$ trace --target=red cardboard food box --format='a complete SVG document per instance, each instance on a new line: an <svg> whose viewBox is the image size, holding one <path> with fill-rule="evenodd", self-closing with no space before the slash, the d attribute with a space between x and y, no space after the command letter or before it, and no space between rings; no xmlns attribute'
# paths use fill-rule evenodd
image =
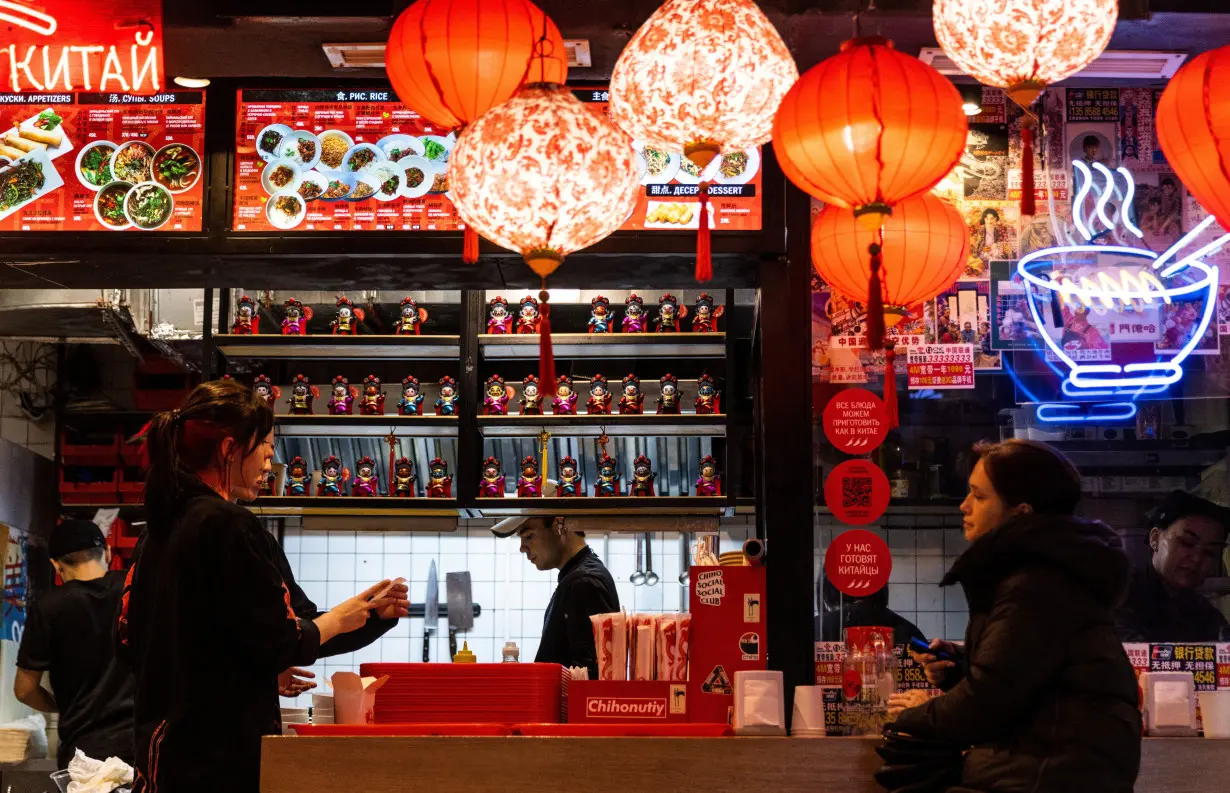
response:
<svg viewBox="0 0 1230 793"><path fill-rule="evenodd" d="M687 684L667 681L570 681L568 693L568 724L682 723L689 721L687 703Z"/></svg>
<svg viewBox="0 0 1230 793"><path fill-rule="evenodd" d="M690 601L691 625L688 694L690 721L728 723L732 716L734 674L739 671L767 669L766 652L766 567L731 566L727 567L691 567L690 572Z"/></svg>

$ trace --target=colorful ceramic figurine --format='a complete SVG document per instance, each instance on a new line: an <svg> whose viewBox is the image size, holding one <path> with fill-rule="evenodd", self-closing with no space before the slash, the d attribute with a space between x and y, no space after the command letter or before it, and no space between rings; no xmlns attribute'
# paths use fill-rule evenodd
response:
<svg viewBox="0 0 1230 793"><path fill-rule="evenodd" d="M573 382L571 377L567 375L561 375L556 379L557 389L557 396L552 399L552 410L554 415L575 415L578 396L573 389Z"/></svg>
<svg viewBox="0 0 1230 793"><path fill-rule="evenodd" d="M365 319L364 309L356 308L351 300L344 296L339 296L335 304L337 309L335 317L331 324L331 331L333 335L358 335L358 325Z"/></svg>
<svg viewBox="0 0 1230 793"><path fill-rule="evenodd" d="M254 300L249 295L244 295L239 298L236 314L230 333L237 335L255 335L259 333L259 316L257 306Z"/></svg>
<svg viewBox="0 0 1230 793"><path fill-rule="evenodd" d="M692 323L692 332L718 332L718 324L717 320L723 316L725 311L725 306L714 306L714 298L706 293L702 293L697 299L694 308Z"/></svg>
<svg viewBox="0 0 1230 793"><path fill-rule="evenodd" d="M515 331L518 334L538 334L540 330L539 304L537 299L531 296L526 296L521 299L520 313L517 319Z"/></svg>
<svg viewBox="0 0 1230 793"><path fill-rule="evenodd" d="M384 415L385 396L380 378L370 373L364 380L359 406L361 415Z"/></svg>
<svg viewBox="0 0 1230 793"><path fill-rule="evenodd" d="M635 294L631 294L625 301L625 315L621 327L623 333L644 333L646 329L646 319L643 299Z"/></svg>
<svg viewBox="0 0 1230 793"><path fill-rule="evenodd" d="M587 402L587 413L591 415L609 415L611 411L612 396L610 392L607 379L602 374L595 374L591 380L589 386L590 397Z"/></svg>
<svg viewBox="0 0 1230 793"><path fill-rule="evenodd" d="M351 386L346 376L338 375L332 381L332 387L331 398L328 404L329 415L351 415L354 401L357 396L357 389Z"/></svg>
<svg viewBox="0 0 1230 793"><path fill-rule="evenodd" d="M654 323L654 333L672 333L681 331L681 320L687 316L687 308L679 305L678 301L672 294L668 293L660 297L658 315Z"/></svg>
<svg viewBox="0 0 1230 793"><path fill-rule="evenodd" d="M419 382L414 376L408 376L402 380L402 398L398 404L399 415L406 416L417 416L422 415L422 403L424 399Z"/></svg>
<svg viewBox="0 0 1230 793"><path fill-rule="evenodd" d="M275 401L281 396L281 392L280 388L273 384L271 379L265 374L255 376L252 387L255 393L259 396L265 399L271 409L275 409Z"/></svg>
<svg viewBox="0 0 1230 793"><path fill-rule="evenodd" d="M379 495L379 483L376 473L376 463L370 456L365 456L356 463L356 472L351 494L357 497L374 497Z"/></svg>
<svg viewBox="0 0 1230 793"><path fill-rule="evenodd" d="M412 461L407 457L402 456L395 461L393 474L390 484L390 495L394 497L414 497L416 493L416 479Z"/></svg>
<svg viewBox="0 0 1230 793"><path fill-rule="evenodd" d="M321 478L318 484L317 496L324 496L333 497L342 495L342 487L349 478L350 472L342 467L339 458L334 455L330 455L322 463L322 469Z"/></svg>
<svg viewBox="0 0 1230 793"><path fill-rule="evenodd" d="M486 382L483 403L483 415L490 416L506 416L508 411L508 404L515 392L512 388L508 386L503 378L497 374L493 374Z"/></svg>
<svg viewBox="0 0 1230 793"><path fill-rule="evenodd" d="M429 467L430 478L426 487L426 497L431 498L452 498L451 489L453 478L449 473L447 462L441 458L437 457L430 460Z"/></svg>
<svg viewBox="0 0 1230 793"><path fill-rule="evenodd" d="M295 456L290 462L287 467L285 487L284 491L286 496L306 496L311 483L311 476L307 469L306 461L300 456Z"/></svg>
<svg viewBox="0 0 1230 793"><path fill-rule="evenodd" d="M718 471L714 459L710 454L700 460L700 475L695 483L695 496L722 496L721 475Z"/></svg>
<svg viewBox="0 0 1230 793"><path fill-rule="evenodd" d="M508 301L500 295L489 301L489 319L487 325L489 334L511 334L513 321L508 309Z"/></svg>
<svg viewBox="0 0 1230 793"><path fill-rule="evenodd" d="M702 374L698 381L698 394L695 401L695 412L699 415L721 414L721 392L717 390L714 379L709 374Z"/></svg>
<svg viewBox="0 0 1230 793"><path fill-rule="evenodd" d="M436 401L435 408L436 415L457 416L460 405L460 397L457 391L457 383L451 376L445 376L439 380L440 396Z"/></svg>
<svg viewBox="0 0 1230 793"><path fill-rule="evenodd" d="M538 461L532 456L526 456L521 464L521 472L517 484L517 497L542 497L543 478L539 471Z"/></svg>
<svg viewBox="0 0 1230 793"><path fill-rule="evenodd" d="M652 471L650 459L644 455L640 455L635 459L633 467L633 479L629 488L630 496L643 497L655 496L654 483L657 474Z"/></svg>
<svg viewBox="0 0 1230 793"><path fill-rule="evenodd" d="M603 296L597 296L591 300L591 315L588 325L588 333L608 333L612 332L613 317L611 313L609 299Z"/></svg>
<svg viewBox="0 0 1230 793"><path fill-rule="evenodd" d="M639 415L643 413L643 406L644 396L641 392L639 378L631 374L623 378L623 395L619 401L619 414L624 415Z"/></svg>
<svg viewBox="0 0 1230 793"><path fill-rule="evenodd" d="M671 374L666 374L660 380L661 393L657 401L657 414L680 414L680 396L677 378Z"/></svg>
<svg viewBox="0 0 1230 793"><path fill-rule="evenodd" d="M594 486L594 497L600 497L620 496L620 475L618 471L618 460L604 453L598 464L598 474Z"/></svg>
<svg viewBox="0 0 1230 793"><path fill-rule="evenodd" d="M414 299L406 296L400 303L400 316L395 326L395 335L420 335L422 325L428 320L428 313L426 309L419 307Z"/></svg>
<svg viewBox="0 0 1230 793"><path fill-rule="evenodd" d="M583 487L582 477L578 470L577 460L568 455L558 462L558 480L556 497L578 497L582 495Z"/></svg>
<svg viewBox="0 0 1230 793"><path fill-rule="evenodd" d="M505 493L505 477L502 472L502 466L500 460L492 455L484 460L482 468L482 478L479 484L478 498L502 498Z"/></svg>
<svg viewBox="0 0 1230 793"><path fill-rule="evenodd" d="M307 335L308 323L314 314L310 306L304 306L301 301L290 297L285 303L285 317L282 323L282 335L293 336Z"/></svg>
<svg viewBox="0 0 1230 793"><path fill-rule="evenodd" d="M523 379L523 395L520 401L520 415L542 415L542 397L537 376L532 373Z"/></svg>
<svg viewBox="0 0 1230 793"><path fill-rule="evenodd" d="M310 381L304 374L297 374L292 382L290 394L288 398L289 411L290 415L312 415L314 399L321 395L318 387L311 385Z"/></svg>
<svg viewBox="0 0 1230 793"><path fill-rule="evenodd" d="M271 470L262 474L262 483L258 495L262 497L274 495L274 474Z"/></svg>

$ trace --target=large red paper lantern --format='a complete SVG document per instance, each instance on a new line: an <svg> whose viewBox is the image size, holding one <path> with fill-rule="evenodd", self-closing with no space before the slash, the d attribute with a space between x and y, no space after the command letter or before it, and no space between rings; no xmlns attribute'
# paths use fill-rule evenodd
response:
<svg viewBox="0 0 1230 793"><path fill-rule="evenodd" d="M1182 67L1170 81L1158 103L1155 120L1159 142L1169 164L1201 206L1213 215L1223 228L1230 229L1230 45L1198 56Z"/></svg>

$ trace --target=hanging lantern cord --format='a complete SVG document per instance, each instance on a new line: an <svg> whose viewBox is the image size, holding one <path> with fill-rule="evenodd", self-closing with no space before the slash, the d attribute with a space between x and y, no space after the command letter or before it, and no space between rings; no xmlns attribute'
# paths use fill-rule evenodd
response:
<svg viewBox="0 0 1230 793"><path fill-rule="evenodd" d="M882 348L884 340L884 306L881 274L882 262L881 254L882 250L883 235L882 230L877 233L877 241L867 246L870 257L870 278L868 286L867 319L867 349L877 351Z"/></svg>
<svg viewBox="0 0 1230 793"><path fill-rule="evenodd" d="M540 368L539 377L544 396L553 396L557 393L555 364L552 345L551 336L549 293L546 288L545 277L542 281L542 290L539 295L540 341L540 354L539 358Z"/></svg>

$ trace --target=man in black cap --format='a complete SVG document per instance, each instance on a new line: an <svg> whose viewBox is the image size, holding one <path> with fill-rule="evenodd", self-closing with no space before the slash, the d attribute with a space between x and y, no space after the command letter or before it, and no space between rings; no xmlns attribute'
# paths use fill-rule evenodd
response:
<svg viewBox="0 0 1230 793"><path fill-rule="evenodd" d="M78 749L96 760L117 756L132 765L134 757L133 711L135 682L130 670L114 657L112 633L124 581L123 571L108 571L110 551L98 526L87 520L64 520L52 531L48 555L64 584L40 596L31 604L19 650L14 691L17 700L41 712L60 712L58 766L64 769ZM40 686L43 673L49 673L53 693Z"/></svg>
<svg viewBox="0 0 1230 793"><path fill-rule="evenodd" d="M553 593L545 614L543 631L535 662L561 664L566 667L586 667L591 679L598 679L597 656L590 617L595 614L609 613L619 611L619 600L613 579L606 567L585 541L583 533L569 530L563 517L513 517L497 523L491 530L499 537L519 536L521 551L538 570L559 569L558 585ZM547 481L544 495L554 495L554 483Z"/></svg>
<svg viewBox="0 0 1230 793"><path fill-rule="evenodd" d="M1207 642L1230 641L1230 622L1198 591L1205 581L1220 569L1230 526L1230 509L1182 491L1174 491L1150 515L1149 545L1152 551L1150 563L1135 571L1127 600L1117 615L1120 635L1125 642Z"/></svg>

